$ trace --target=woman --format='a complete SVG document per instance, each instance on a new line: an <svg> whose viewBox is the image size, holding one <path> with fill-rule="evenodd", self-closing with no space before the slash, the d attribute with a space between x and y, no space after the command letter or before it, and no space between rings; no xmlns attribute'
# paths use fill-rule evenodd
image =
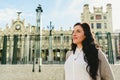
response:
<svg viewBox="0 0 120 80"><path fill-rule="evenodd" d="M74 26L73 32L72 35L72 40L71 51L68 51L66 55L65 70L65 80L114 80L113 74L110 67L108 62L104 54L98 47L95 43L95 41L91 32L90 27L87 23L82 23L84 24L78 23L77 22Z"/></svg>

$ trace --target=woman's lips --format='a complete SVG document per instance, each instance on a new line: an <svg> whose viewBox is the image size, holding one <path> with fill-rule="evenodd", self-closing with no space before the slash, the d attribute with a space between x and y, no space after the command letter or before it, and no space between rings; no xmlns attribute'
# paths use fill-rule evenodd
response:
<svg viewBox="0 0 120 80"><path fill-rule="evenodd" d="M79 39L77 37L73 37L74 40Z"/></svg>

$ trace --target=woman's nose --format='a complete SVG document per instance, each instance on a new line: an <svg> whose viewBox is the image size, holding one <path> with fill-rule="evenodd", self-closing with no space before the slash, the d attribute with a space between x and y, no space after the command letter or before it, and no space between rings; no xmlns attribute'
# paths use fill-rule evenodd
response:
<svg viewBox="0 0 120 80"><path fill-rule="evenodd" d="M75 36L76 36L76 35L75 31L72 35Z"/></svg>
<svg viewBox="0 0 120 80"><path fill-rule="evenodd" d="M77 33L77 31L74 31L73 34L76 35Z"/></svg>

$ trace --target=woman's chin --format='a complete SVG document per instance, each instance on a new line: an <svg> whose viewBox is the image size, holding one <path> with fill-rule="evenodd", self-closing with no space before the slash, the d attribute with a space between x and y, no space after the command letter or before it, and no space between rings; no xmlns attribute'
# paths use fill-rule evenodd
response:
<svg viewBox="0 0 120 80"><path fill-rule="evenodd" d="M77 42L72 42L75 44L77 44Z"/></svg>

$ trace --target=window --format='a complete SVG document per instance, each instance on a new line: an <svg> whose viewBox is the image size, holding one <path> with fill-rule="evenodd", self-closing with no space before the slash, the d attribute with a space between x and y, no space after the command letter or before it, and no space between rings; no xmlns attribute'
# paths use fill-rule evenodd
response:
<svg viewBox="0 0 120 80"><path fill-rule="evenodd" d="M69 36L64 36L64 42L69 42Z"/></svg>
<svg viewBox="0 0 120 80"><path fill-rule="evenodd" d="M91 28L94 29L94 25L95 24L91 23Z"/></svg>
<svg viewBox="0 0 120 80"><path fill-rule="evenodd" d="M107 29L107 25L108 24L104 23L104 28Z"/></svg>
<svg viewBox="0 0 120 80"><path fill-rule="evenodd" d="M91 16L90 19L93 20L94 18L94 16Z"/></svg>
<svg viewBox="0 0 120 80"><path fill-rule="evenodd" d="M101 29L101 23L97 23L96 25L97 29Z"/></svg>
<svg viewBox="0 0 120 80"><path fill-rule="evenodd" d="M60 37L59 36L55 36L54 38L54 42L59 42L60 41Z"/></svg>
<svg viewBox="0 0 120 80"><path fill-rule="evenodd" d="M54 38L54 41L56 41L56 35Z"/></svg>
<svg viewBox="0 0 120 80"><path fill-rule="evenodd" d="M65 37L67 38L67 42L69 42L69 36Z"/></svg>
<svg viewBox="0 0 120 80"><path fill-rule="evenodd" d="M45 40L48 40L48 37L45 37Z"/></svg>
<svg viewBox="0 0 120 80"><path fill-rule="evenodd" d="M96 15L96 19L98 20L101 19L101 15Z"/></svg>
<svg viewBox="0 0 120 80"><path fill-rule="evenodd" d="M107 17L105 16L102 18L107 19Z"/></svg>
<svg viewBox="0 0 120 80"><path fill-rule="evenodd" d="M99 39L102 39L102 32L100 31L98 31L99 35Z"/></svg>
<svg viewBox="0 0 120 80"><path fill-rule="evenodd" d="M58 36L58 43L60 40L60 36Z"/></svg>

